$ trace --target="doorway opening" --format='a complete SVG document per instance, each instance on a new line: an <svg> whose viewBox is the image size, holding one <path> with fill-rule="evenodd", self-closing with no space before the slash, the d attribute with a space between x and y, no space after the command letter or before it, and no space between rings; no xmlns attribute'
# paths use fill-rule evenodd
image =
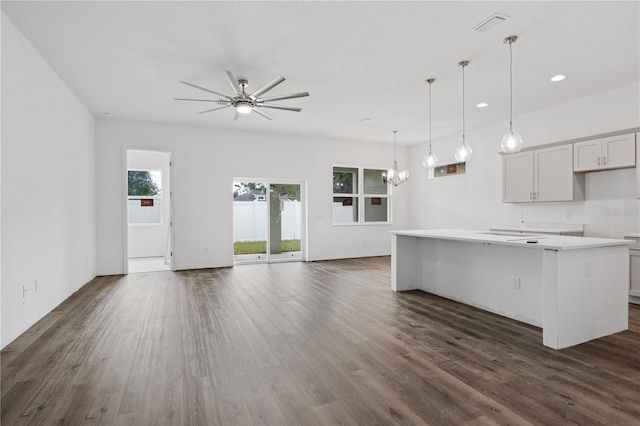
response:
<svg viewBox="0 0 640 426"><path fill-rule="evenodd" d="M304 212L305 198L305 183L301 181L289 181L237 178L233 182L233 230L234 264L266 262L300 261L306 259L305 218Z"/></svg>
<svg viewBox="0 0 640 426"><path fill-rule="evenodd" d="M136 150L126 150L126 219L125 227L126 237L125 241L126 273L134 273L172 270L172 254L171 183L171 154L167 152Z"/></svg>

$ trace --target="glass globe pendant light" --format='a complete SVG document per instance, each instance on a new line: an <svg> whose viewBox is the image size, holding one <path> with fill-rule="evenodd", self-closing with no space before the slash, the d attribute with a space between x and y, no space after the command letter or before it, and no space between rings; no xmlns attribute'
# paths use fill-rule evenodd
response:
<svg viewBox="0 0 640 426"><path fill-rule="evenodd" d="M522 149L523 143L522 137L513 129L512 118L513 113L512 76L512 50L511 45L519 38L515 35L504 38L504 43L509 45L509 58L510 86L510 113L509 130L502 139L501 146L504 153L513 153L518 152Z"/></svg>
<svg viewBox="0 0 640 426"><path fill-rule="evenodd" d="M438 158L432 151L432 133L431 104L431 85L436 79L430 78L425 81L429 84L429 153L424 157L423 162L423 166L426 168L432 169L436 166L438 162Z"/></svg>
<svg viewBox="0 0 640 426"><path fill-rule="evenodd" d="M464 69L470 62L466 60L458 63L458 64L462 69L462 143L456 150L454 155L456 160L460 162L464 162L469 161L472 155L472 150L470 146L466 143L465 138L465 104L464 100L465 98Z"/></svg>

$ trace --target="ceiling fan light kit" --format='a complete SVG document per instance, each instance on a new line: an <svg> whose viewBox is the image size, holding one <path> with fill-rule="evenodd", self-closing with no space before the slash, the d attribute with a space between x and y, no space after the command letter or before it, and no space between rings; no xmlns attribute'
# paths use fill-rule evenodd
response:
<svg viewBox="0 0 640 426"><path fill-rule="evenodd" d="M234 93L233 97L184 81L179 81L181 83L200 90L216 95L222 99L206 99L174 98L174 100L187 101L212 102L216 103L221 106L199 112L198 114L202 114L230 107L235 107L236 113L233 120L237 120L241 114L247 114L254 112L270 121L274 118L270 115L259 108L269 108L289 111L300 112L301 108L278 105L271 105L270 102L309 96L309 92L300 92L292 94L261 98L260 96L274 88L286 79L280 75L251 94L247 94L248 79L237 79L231 71L225 70L226 77Z"/></svg>

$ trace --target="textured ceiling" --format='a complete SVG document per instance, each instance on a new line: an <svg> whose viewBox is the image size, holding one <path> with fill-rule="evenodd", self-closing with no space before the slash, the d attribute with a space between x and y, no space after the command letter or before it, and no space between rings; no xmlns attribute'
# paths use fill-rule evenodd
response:
<svg viewBox="0 0 640 426"><path fill-rule="evenodd" d="M398 144L414 144L428 140L427 92L426 78L433 77L433 138L461 132L461 60L471 60L465 71L467 129L508 119L508 49L502 38L516 33L520 38L514 45L514 114L517 115L640 81L640 2L362 2L90 2L2 2L2 10L97 118L108 112L117 118L342 139L392 143L392 129L398 129ZM230 108L198 116L202 103L173 101L172 97L206 97L206 93L177 83L180 79L224 93L232 93L223 72L226 68L249 80L249 92L281 75L288 79L265 96L310 91L310 97L283 101L279 104L302 107L302 113L268 110L275 118L272 122L254 114L233 122ZM483 34L471 28L497 11L510 19ZM568 76L562 83L549 83L549 78L559 72ZM490 106L481 110L474 106L483 100Z"/></svg>

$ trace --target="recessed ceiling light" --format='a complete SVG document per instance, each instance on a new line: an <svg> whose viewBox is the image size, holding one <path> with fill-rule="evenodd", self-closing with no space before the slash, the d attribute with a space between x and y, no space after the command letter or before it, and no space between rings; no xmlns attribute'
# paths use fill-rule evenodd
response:
<svg viewBox="0 0 640 426"><path fill-rule="evenodd" d="M482 103L477 104L477 108L484 108L488 106L488 103L484 102L480 102Z"/></svg>
<svg viewBox="0 0 640 426"><path fill-rule="evenodd" d="M565 75L561 75L560 74L553 76L550 80L550 81L555 82L561 81L565 79L566 77Z"/></svg>
<svg viewBox="0 0 640 426"><path fill-rule="evenodd" d="M112 117L112 114L108 112L105 112L102 114L106 117Z"/></svg>

